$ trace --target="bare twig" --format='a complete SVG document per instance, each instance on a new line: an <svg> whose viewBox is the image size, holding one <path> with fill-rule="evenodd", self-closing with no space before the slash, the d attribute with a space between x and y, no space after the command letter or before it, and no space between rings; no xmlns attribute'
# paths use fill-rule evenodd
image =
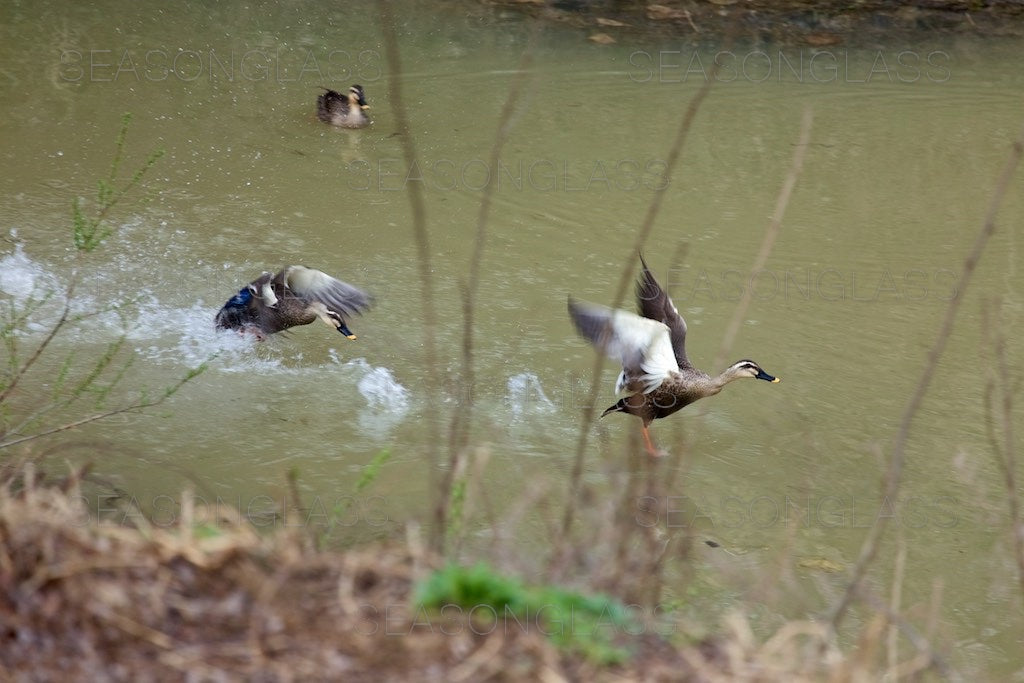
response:
<svg viewBox="0 0 1024 683"><path fill-rule="evenodd" d="M751 273L755 274L764 268L781 229L783 219L791 196L802 170L804 159L810 140L813 123L813 110L806 106L802 115L799 138L792 159L791 166L778 196L771 220L765 232L760 249L751 268ZM744 287L712 367L719 368L723 364L734 343L753 297L753 287Z"/></svg>
<svg viewBox="0 0 1024 683"><path fill-rule="evenodd" d="M802 171L804 160L810 141L813 124L813 110L807 106L803 112L799 133L789 170L777 197L775 207L758 252L751 267L751 273L755 273L764 268L782 227L782 223L790 198ZM752 299L752 288L745 288L734 310L733 316L724 335L712 367L717 368L722 366L735 341ZM678 449L673 457L673 465L670 476L670 484L679 471L684 449ZM701 406L697 411L698 416L705 414L705 407Z"/></svg>
<svg viewBox="0 0 1024 683"><path fill-rule="evenodd" d="M78 272L76 268L70 279L64 294L64 305L60 317L37 347L33 353L12 376L10 381L0 394L0 406L10 396L20 381L31 368L39 359L45 350L58 334L68 320L73 293L78 279Z"/></svg>
<svg viewBox="0 0 1024 683"><path fill-rule="evenodd" d="M895 501L900 488L906 448L913 419L920 408L953 330L956 315L983 252L996 227L996 217L1024 151L1024 127L1012 144L1009 157L999 176L981 228L970 251L965 259L962 272L956 286L955 295L949 302L935 341L928 355L920 379L904 411L894 440L884 483L883 496L885 500ZM875 556L889 519L888 515L878 515L868 532L844 594L828 616L834 630L838 628Z"/></svg>
<svg viewBox="0 0 1024 683"><path fill-rule="evenodd" d="M137 411L159 405L169 398L188 382L206 369L206 365L202 364L189 372L176 383L168 387L155 399L145 399L126 406L98 413L32 434L23 436L6 441L0 442L0 450L22 443L57 433L120 414Z"/></svg>
<svg viewBox="0 0 1024 683"><path fill-rule="evenodd" d="M93 609L93 614L99 621L106 621L112 624L124 633L144 641L161 650L172 650L178 645L173 638L164 633L124 615L112 610Z"/></svg>
<svg viewBox="0 0 1024 683"><path fill-rule="evenodd" d="M405 184L412 214L412 229L417 251L421 294L422 294L424 363L427 380L427 394L431 397L437 397L439 385L435 334L437 319L435 307L431 252L422 187L415 181ZM389 0L382 0L379 4L379 17L387 61L392 73L389 83L389 96L397 130L407 168L413 168L416 163L417 153L404 103L401 84L402 68L392 6ZM428 400L424 407L426 430L425 440L427 445L430 466L432 490L437 490L438 448L440 433L437 408L435 400ZM432 532L432 538L435 544L443 542L444 531L443 524L436 524ZM441 507L444 503L439 500L435 517L443 515Z"/></svg>
<svg viewBox="0 0 1024 683"><path fill-rule="evenodd" d="M893 610L878 597L866 591L862 596L871 607L884 617L887 622L901 633L919 653L925 657L925 667L934 669L946 680L959 681L963 679L956 670L951 667L944 657L934 649L928 639L924 637L921 633L900 614Z"/></svg>
<svg viewBox="0 0 1024 683"><path fill-rule="evenodd" d="M491 173L483 189L476 224L476 232L473 250L469 264L469 274L463 297L463 323L462 372L459 390L459 402L452 415L449 437L449 461L441 480L435 517L435 523L443 529L447 522L449 498L451 493L456 462L459 458L459 452L466 447L471 423L475 385L475 370L473 362L473 334L474 318L479 282L479 275L487 237L487 225L494 191L498 186L498 173ZM530 43L523 52L517 72L500 114L494 142L488 160L488 168L497 170L502 150L511 132L512 118L528 75L528 69L532 59L535 27L531 34ZM435 550L443 553L443 547L437 546ZM443 539L442 533L438 538Z"/></svg>
<svg viewBox="0 0 1024 683"><path fill-rule="evenodd" d="M1013 395L1010 372L1006 351L1006 338L997 315L988 314L984 308L983 329L989 332L991 339L987 340L994 352L992 377L986 384L983 399L986 417L986 429L993 453L1002 474L1006 489L1009 519L1018 571L1018 579L1022 596L1024 596L1024 521L1021 516L1021 505L1016 478L1016 456L1013 429ZM996 433L996 423L1001 429L1001 440ZM998 407L994 405L996 392L1000 398Z"/></svg>
<svg viewBox="0 0 1024 683"><path fill-rule="evenodd" d="M617 308L621 306L636 266L635 255L641 251L652 230L679 159L682 153L686 139L701 105L716 79L719 65L716 61L704 82L691 99L681 120L667 157L664 181L654 189L651 200L643 220L637 232L633 248L623 267L613 299L612 308ZM582 479L583 465L591 427L595 416L595 409L604 363L604 354L596 353L591 376L591 381L583 409L581 424L570 480L570 488L566 501L561 528L560 541L564 541L570 531L576 512ZM557 543L552 559L557 561L561 543Z"/></svg>
<svg viewBox="0 0 1024 683"><path fill-rule="evenodd" d="M894 569L889 604L889 610L894 614L899 614L902 597L902 588L905 575L906 555L906 543L901 536ZM887 665L890 678L896 680L893 676L898 669L899 657L899 630L894 624L890 624L887 646Z"/></svg>

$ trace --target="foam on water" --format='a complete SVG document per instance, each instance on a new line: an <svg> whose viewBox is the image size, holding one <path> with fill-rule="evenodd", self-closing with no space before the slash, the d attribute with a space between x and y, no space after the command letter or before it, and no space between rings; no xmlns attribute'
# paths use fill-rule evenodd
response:
<svg viewBox="0 0 1024 683"><path fill-rule="evenodd" d="M341 387L354 386L363 400L351 402L357 407L357 429L367 436L377 439L384 437L403 421L410 408L411 399L409 390L396 380L389 368L371 365L363 358L342 361L334 347L328 350L331 361L327 366L319 363L295 365L293 361L301 361L303 355L293 350L283 355L277 338L273 336L261 343L251 335L214 329L213 318L216 309L200 301L188 307L178 308L162 305L155 296L149 295L139 308L139 320L130 324L129 338L133 341L138 354L155 362L176 363L192 366L214 358L212 370L228 373L257 373L263 376L271 374L298 376L315 374L319 380L331 373L342 375L337 381Z"/></svg>
<svg viewBox="0 0 1024 683"><path fill-rule="evenodd" d="M153 293L147 293L139 303L136 319L128 323L127 337L134 343L136 354L155 362L179 363L190 367L217 358L216 368L225 372L247 372L255 370L266 372L284 369L280 360L260 352L261 344L251 335L243 335L234 331L218 330L214 327L213 320L216 308L200 301L186 307L165 306Z"/></svg>
<svg viewBox="0 0 1024 683"><path fill-rule="evenodd" d="M14 252L6 255L0 261L0 291L12 297L20 303L32 296L39 297L47 292L56 290L60 285L59 281L40 264L30 258L25 254L21 243L15 242ZM11 238L17 240L17 231L11 230Z"/></svg>
<svg viewBox="0 0 1024 683"><path fill-rule="evenodd" d="M154 262L149 251L116 255L107 266L85 273L70 306L72 315L81 315L70 335L61 336L66 342L105 345L123 335L138 358L151 366L167 366L175 377L185 370L210 361L210 372L235 374L284 375L293 377L339 375L338 385L356 413L358 430L378 439L402 423L412 404L409 390L396 380L390 369L371 365L364 359L342 360L334 347L328 350L330 362L304 362L301 343L286 336L274 335L262 342L247 334L215 329L214 316L223 302L190 301L181 306L182 292L151 283L160 280L161 265ZM17 239L17 232L11 231L14 250L0 257L0 294L13 298L17 305L55 293L26 326L31 334L45 333L60 315L66 281L61 264L47 264L31 259ZM128 302L117 309L105 310L122 302Z"/></svg>
<svg viewBox="0 0 1024 683"><path fill-rule="evenodd" d="M371 365L362 357L345 362L345 366L360 371L361 375L356 385L359 392L366 400L370 407L387 412L404 414L408 410L410 402L409 391L395 379L390 371L384 367L376 367Z"/></svg>
<svg viewBox="0 0 1024 683"><path fill-rule="evenodd" d="M58 319L63 300L60 295L65 287L61 281L41 264L25 254L22 244L17 241L17 231L13 229L9 233L15 242L14 251L0 258L0 293L10 296L17 311L31 302L37 304L43 299L50 297L44 304L40 305L24 323L24 328L31 334L48 332L51 328L41 320L54 321Z"/></svg>
<svg viewBox="0 0 1024 683"><path fill-rule="evenodd" d="M522 417L528 414L548 414L556 411L556 405L546 396L539 379L534 373L524 372L510 377L507 382L506 391L506 401L513 416Z"/></svg>
<svg viewBox="0 0 1024 683"><path fill-rule="evenodd" d="M151 290L136 291L129 294L117 290L113 283L102 281L98 275L88 275L80 284L71 303L71 317L84 316L75 325L76 338L86 342L107 343L124 334L135 352L142 358L154 363L173 363L191 368L217 357L219 369L227 372L272 371L283 368L279 359L257 351L259 344L252 336L216 330L212 321L217 308L200 301L185 307L168 306ZM19 243L15 243L14 251L0 258L0 293L11 297L17 305L23 305L33 298L37 300L49 294L55 295L29 319L25 326L30 333L46 333L59 317L66 283L43 264L30 258ZM103 301L90 291L96 289L111 292L110 301ZM119 310L103 310L118 301L133 301Z"/></svg>
<svg viewBox="0 0 1024 683"><path fill-rule="evenodd" d="M357 418L358 431L365 436L379 440L385 437L403 421L410 407L410 395L408 390L396 380L389 369L370 365L364 358L356 358L343 363L338 362L336 354L332 354L332 358L348 372L358 377L355 383L358 393L367 401L359 411Z"/></svg>

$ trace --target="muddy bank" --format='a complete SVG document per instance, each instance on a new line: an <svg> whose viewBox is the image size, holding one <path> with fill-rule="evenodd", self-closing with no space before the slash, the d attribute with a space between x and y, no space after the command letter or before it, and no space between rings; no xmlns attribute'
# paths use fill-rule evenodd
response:
<svg viewBox="0 0 1024 683"><path fill-rule="evenodd" d="M717 40L727 34L734 34L741 41L768 41L787 44L815 46L839 45L866 46L885 40L931 40L945 36L1024 36L1024 3L1019 0L996 0L989 2L920 2L913 5L892 1L836 2L807 2L800 0L713 0L644 2L605 0L484 0L483 4L495 10L522 12L546 21L574 26L589 31L588 38L597 43L619 42L633 36L649 38L684 39L699 42Z"/></svg>
<svg viewBox="0 0 1024 683"><path fill-rule="evenodd" d="M440 564L411 534L405 542L366 546L345 552L318 550L300 533L257 534L229 510L202 508L184 496L181 519L172 526L158 526L136 514L134 527L89 519L78 490L78 473L41 482L42 476L30 470L0 483L0 669L3 680L180 680L509 681L734 680L738 677L785 681L880 675L882 661L846 656L827 640L823 626L792 621L764 644L753 637L747 618L736 613L713 635L695 639L675 630L631 629L612 634L626 658L612 663L596 661L585 652L558 646L556 635L567 624L500 618L500 606L472 602L439 611L418 606L416 586ZM885 632L874 626L875 641Z"/></svg>

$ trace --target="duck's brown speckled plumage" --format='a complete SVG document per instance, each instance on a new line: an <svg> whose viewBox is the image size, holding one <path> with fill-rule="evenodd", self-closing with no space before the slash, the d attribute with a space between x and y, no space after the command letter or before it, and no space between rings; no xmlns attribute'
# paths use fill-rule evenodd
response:
<svg viewBox="0 0 1024 683"><path fill-rule="evenodd" d="M569 300L569 313L580 334L609 356L622 362L623 368L615 389L630 393L602 413L623 412L637 416L642 420L642 432L648 451L655 453L647 428L653 420L665 417L700 399L719 393L725 385L734 380L747 377L776 382L780 380L768 374L753 360L739 360L717 376L713 377L693 366L687 356L685 348L687 325L667 293L662 289L641 256L642 271L636 289L640 316L625 311Z"/></svg>
<svg viewBox="0 0 1024 683"><path fill-rule="evenodd" d="M362 86L354 85L344 94L324 87L325 92L318 96L317 103L317 115L320 120L335 126L347 128L362 128L373 123L365 113L369 109Z"/></svg>
<svg viewBox="0 0 1024 683"><path fill-rule="evenodd" d="M300 266L289 266L274 274L266 272L245 286L220 309L215 319L216 327L254 333L260 338L297 326L309 324L319 318L351 339L356 338L347 327L346 320L370 307L371 297L359 288L334 278L321 271Z"/></svg>

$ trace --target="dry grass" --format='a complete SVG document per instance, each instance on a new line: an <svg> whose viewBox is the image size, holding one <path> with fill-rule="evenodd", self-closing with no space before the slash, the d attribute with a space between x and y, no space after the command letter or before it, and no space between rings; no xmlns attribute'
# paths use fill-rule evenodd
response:
<svg viewBox="0 0 1024 683"><path fill-rule="evenodd" d="M883 669L887 620L881 615L867 624L852 654L844 654L830 642L824 625L790 621L763 642L754 636L745 617L735 614L727 619L719 636L692 643L660 628L615 635L631 656L623 665L601 665L552 645L542 626L472 621L465 610L444 615L417 610L411 599L416 583L439 564L412 532L406 543L377 546L342 553L317 551L303 535L282 531L265 537L230 520L238 516L193 508L186 494L180 523L172 527L124 526L89 519L78 494L79 473L48 483L31 466L8 475L0 491L0 669L12 680L346 680L543 681L723 680L870 680ZM899 665L901 676L923 669L928 662L917 657Z"/></svg>

